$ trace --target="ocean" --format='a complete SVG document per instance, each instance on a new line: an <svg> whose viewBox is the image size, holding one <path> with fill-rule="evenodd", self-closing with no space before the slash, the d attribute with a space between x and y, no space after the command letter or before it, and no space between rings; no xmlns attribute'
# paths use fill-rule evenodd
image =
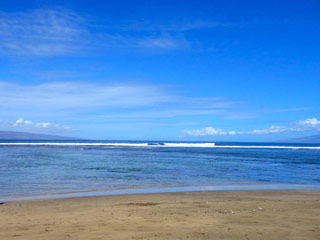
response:
<svg viewBox="0 0 320 240"><path fill-rule="evenodd" d="M287 144L265 143L221 143L151 142L123 141L45 141L1 141L0 146L0 201L47 196L60 196L66 193L106 194L110 191L116 193L127 193L131 189L136 193L153 192L153 189L173 191L194 190L204 190L253 189L278 189L320 189L320 144Z"/></svg>

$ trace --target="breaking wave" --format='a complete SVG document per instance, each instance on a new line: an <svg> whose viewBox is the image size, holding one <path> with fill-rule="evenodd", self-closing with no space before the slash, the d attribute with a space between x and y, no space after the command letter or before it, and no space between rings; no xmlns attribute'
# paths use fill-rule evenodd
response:
<svg viewBox="0 0 320 240"><path fill-rule="evenodd" d="M161 142L157 143L153 142L137 143L120 143L116 142L116 143L97 142L93 143L81 142L8 142L6 143L1 141L0 146L62 146L93 146L100 147L98 146L107 147L181 147L188 148L186 147L209 148L232 148L255 149L309 149L320 150L320 146L272 146L264 145L266 146L256 145L217 145L214 143L172 143L174 142L166 143Z"/></svg>

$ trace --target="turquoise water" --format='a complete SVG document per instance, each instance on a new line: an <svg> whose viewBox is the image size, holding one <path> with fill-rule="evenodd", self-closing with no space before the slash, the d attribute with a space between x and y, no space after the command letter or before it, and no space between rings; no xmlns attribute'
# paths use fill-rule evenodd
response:
<svg viewBox="0 0 320 240"><path fill-rule="evenodd" d="M152 143L152 145L142 146L126 146L86 145L58 146L0 145L0 200L20 197L83 191L94 191L108 189L134 189L138 188L151 189L166 187L196 186L200 187L221 185L225 186L259 184L257 188L264 185L270 186L274 185L289 186L297 183L301 188L311 186L320 186L320 150L319 145L298 144L240 143L217 143L215 147L191 147L187 145L176 147L170 147L163 144ZM108 143L108 141L88 141L88 143ZM66 143L62 141L58 143Z"/></svg>

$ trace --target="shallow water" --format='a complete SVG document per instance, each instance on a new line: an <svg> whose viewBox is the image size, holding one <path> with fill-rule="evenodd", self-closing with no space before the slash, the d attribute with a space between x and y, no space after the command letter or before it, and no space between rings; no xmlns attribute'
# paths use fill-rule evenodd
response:
<svg viewBox="0 0 320 240"><path fill-rule="evenodd" d="M256 183L263 184L285 184L320 185L320 150L315 148L320 145L269 144L265 143L254 144L250 143L219 143L214 147L158 146L104 146L86 145L58 146L0 145L0 199L6 199L31 195L39 195L81 191L93 191L103 189L154 188L188 186L241 185ZM275 148L269 146L286 147L284 148ZM304 149L300 147L313 147ZM98 143L92 141L88 143Z"/></svg>

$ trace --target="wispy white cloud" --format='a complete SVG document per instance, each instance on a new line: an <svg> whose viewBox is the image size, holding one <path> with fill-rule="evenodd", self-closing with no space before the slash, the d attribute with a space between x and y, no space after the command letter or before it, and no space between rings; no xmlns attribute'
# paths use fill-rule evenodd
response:
<svg viewBox="0 0 320 240"><path fill-rule="evenodd" d="M63 131L70 130L73 128L66 126L64 126L59 124L55 124L48 122L33 122L29 120L25 120L21 117L14 122L13 123L7 122L6 123L11 125L12 128L16 129L16 128L20 129L29 130L38 130L57 131Z"/></svg>
<svg viewBox="0 0 320 240"><path fill-rule="evenodd" d="M189 49L199 44L198 41L196 44L190 40L186 38L186 31L207 29L221 27L233 26L234 24L209 20L203 20L199 19L197 20L186 20L163 23L151 22L131 22L124 24L108 26L104 24L103 28L116 30L117 34L111 34L105 35L105 39L111 47L120 46L123 48L132 48L150 50L172 50Z"/></svg>
<svg viewBox="0 0 320 240"><path fill-rule="evenodd" d="M223 130L211 127L207 127L205 128L194 130L185 130L184 133L188 135L195 136L202 136L200 137L207 136L212 136L223 135L227 135L230 133L223 131Z"/></svg>
<svg viewBox="0 0 320 240"><path fill-rule="evenodd" d="M265 129L264 129L253 130L246 133L250 134L267 134L272 133L291 132L295 132L314 131L320 131L320 121L316 118L309 118L307 119L295 122L287 126L272 126Z"/></svg>
<svg viewBox="0 0 320 240"><path fill-rule="evenodd" d="M172 50L187 49L195 45L186 38L186 31L206 29L220 27L233 26L231 23L208 20L185 20L178 22L159 23L131 22L124 24L114 24L108 25L108 23L101 24L98 19L82 15L70 9L62 7L56 7L54 8L40 8L22 12L6 12L0 11L0 54L9 54L33 56L59 56L80 54L85 50L99 49L100 53L104 51L108 52L114 49L126 49L147 50L151 51L158 50Z"/></svg>
<svg viewBox="0 0 320 240"><path fill-rule="evenodd" d="M184 130L184 135L189 136L197 137L212 136L235 135L239 135L248 134L246 135L255 134L270 134L286 132L292 132L315 131L320 131L320 121L316 118L309 118L304 120L303 120L296 122L295 122L289 126L271 126L267 128L261 129L256 129L249 131L225 131L221 129L218 128L208 127L200 129L188 130Z"/></svg>
<svg viewBox="0 0 320 240"><path fill-rule="evenodd" d="M150 32L142 34L136 34L136 31L119 31L112 33L101 33L101 27L90 24L88 19L69 9L65 8L41 9L43 8L24 12L8 13L0 11L0 54L30 55L33 56L54 56L79 54L83 50L98 48L103 51L107 51L116 48L125 49L174 50L189 47L189 42L182 36L178 37L172 34L163 34L163 32ZM114 27L119 28L119 26Z"/></svg>
<svg viewBox="0 0 320 240"><path fill-rule="evenodd" d="M53 9L37 9L25 12L12 13L0 12L0 51L6 53L12 53L22 55L36 55L40 56L65 55L74 53L87 44L88 33L89 33L84 23L84 18L75 12L65 8L57 8Z"/></svg>
<svg viewBox="0 0 320 240"><path fill-rule="evenodd" d="M222 27L234 26L235 24L234 23L217 21L209 20L198 19L190 21L192 20L173 21L165 23L158 23L140 22L128 23L130 24L119 26L119 27L124 30L138 31L167 32L183 32L195 30L208 29Z"/></svg>
<svg viewBox="0 0 320 240"><path fill-rule="evenodd" d="M320 121L316 118L310 118L303 120L296 123L296 125L297 125L303 128L304 129L311 129L315 128L320 129Z"/></svg>
<svg viewBox="0 0 320 240"><path fill-rule="evenodd" d="M43 108L65 110L79 109L88 110L89 107L92 110L98 109L123 108L121 109L127 108L153 106L162 103L173 101L174 96L171 96L165 93L164 89L158 88L156 86L146 85L120 84L96 84L76 82L62 82L48 83L36 85L24 85L14 84L6 82L2 82L0 85L0 106L6 107L11 105L22 109L25 108Z"/></svg>
<svg viewBox="0 0 320 240"><path fill-rule="evenodd" d="M16 120L12 126L12 127L16 127L27 126L32 124L32 122L28 120L24 120L23 118L18 118L20 119Z"/></svg>
<svg viewBox="0 0 320 240"><path fill-rule="evenodd" d="M140 47L150 49L168 50L175 49L189 48L190 44L187 40L181 37L180 38L168 36L160 36L156 37L149 37L142 39L138 39L137 43L137 47Z"/></svg>
<svg viewBox="0 0 320 240"><path fill-rule="evenodd" d="M55 117L62 116L82 121L85 119L93 119L96 121L107 121L141 119L148 119L169 118L185 116L215 115L226 116L234 111L242 102L231 101L221 98L186 97L177 93L173 87L145 84L111 83L65 82L48 83L36 85L26 85L14 84L6 82L0 82L0 107L2 110L2 115L11 116L17 115L22 116L43 115Z"/></svg>
<svg viewBox="0 0 320 240"><path fill-rule="evenodd" d="M240 132L240 134L264 134L277 133L284 132L288 131L288 128L283 126L270 126L270 127L263 129L256 129L251 131L245 132Z"/></svg>
<svg viewBox="0 0 320 240"><path fill-rule="evenodd" d="M287 112L291 112L304 111L308 109L309 108L303 107L296 107L294 108L283 108L275 109L277 108L269 109L260 109L259 112L268 112L266 113L273 112L271 113L280 112L278 113Z"/></svg>

